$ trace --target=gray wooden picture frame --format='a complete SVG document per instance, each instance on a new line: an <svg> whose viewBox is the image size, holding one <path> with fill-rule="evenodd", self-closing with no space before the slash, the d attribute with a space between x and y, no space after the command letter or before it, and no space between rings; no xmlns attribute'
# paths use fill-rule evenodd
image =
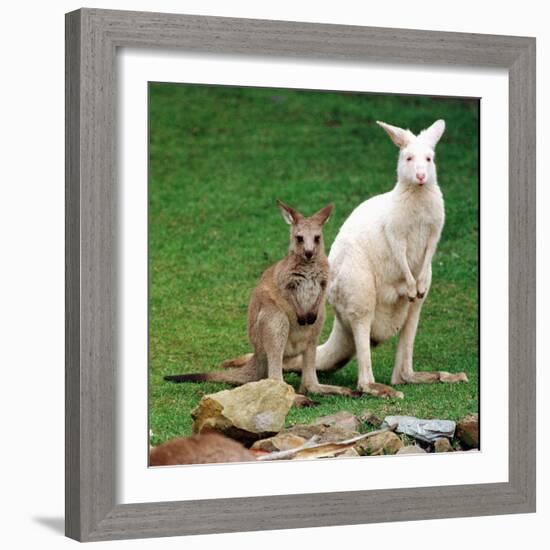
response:
<svg viewBox="0 0 550 550"><path fill-rule="evenodd" d="M535 38L485 35L151 13L84 9L66 14L66 535L83 541L341 525L453 517L535 512ZM116 169L115 162L116 112L115 56L119 47L166 48L190 51L299 58L388 62L505 68L509 75L509 482L469 485L134 504L116 504L114 495L115 475L116 273Z"/></svg>

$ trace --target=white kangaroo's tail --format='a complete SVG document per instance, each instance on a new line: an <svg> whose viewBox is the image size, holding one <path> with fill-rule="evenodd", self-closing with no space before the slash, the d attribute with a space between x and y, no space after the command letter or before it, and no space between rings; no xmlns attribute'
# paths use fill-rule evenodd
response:
<svg viewBox="0 0 550 550"><path fill-rule="evenodd" d="M355 347L352 334L346 329L338 317L335 317L330 335L326 342L317 347L316 358L316 371L332 371L343 367L352 359L355 353Z"/></svg>

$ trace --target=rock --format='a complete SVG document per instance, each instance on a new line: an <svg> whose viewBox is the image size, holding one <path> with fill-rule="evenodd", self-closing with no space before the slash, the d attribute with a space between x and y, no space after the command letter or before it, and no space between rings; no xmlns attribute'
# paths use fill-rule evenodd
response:
<svg viewBox="0 0 550 550"><path fill-rule="evenodd" d="M394 424L397 424L396 432L406 434L419 440L428 443L433 443L437 439L444 437L452 438L454 434L456 425L455 421L435 419L421 419L409 416L386 416L381 427L388 427Z"/></svg>
<svg viewBox="0 0 550 550"><path fill-rule="evenodd" d="M337 426L326 426L323 424L301 424L286 429L279 435L288 434L301 437L306 440L310 440L314 436L317 443L338 442L346 440L358 435L360 434L355 431L350 431Z"/></svg>
<svg viewBox="0 0 550 550"><path fill-rule="evenodd" d="M371 411L369 410L365 410L359 415L358 419L362 422L368 423L374 427L379 428L382 424L383 421L376 415Z"/></svg>
<svg viewBox="0 0 550 550"><path fill-rule="evenodd" d="M337 427L352 432L357 432L360 426L360 422L358 418L350 412L346 411L341 411L334 414L321 417L311 424L316 425L321 424L327 427Z"/></svg>
<svg viewBox="0 0 550 550"><path fill-rule="evenodd" d="M359 457L360 455L356 449L352 447L340 453L335 455L336 457L341 458Z"/></svg>
<svg viewBox="0 0 550 550"><path fill-rule="evenodd" d="M405 446L398 450L396 454L400 455L417 454L426 454L426 452L422 447L415 445L411 445L409 446Z"/></svg>
<svg viewBox="0 0 550 550"><path fill-rule="evenodd" d="M302 437L289 433L282 433L272 437L256 441L251 448L253 450L259 450L269 452L285 451L296 448L304 444L307 440Z"/></svg>
<svg viewBox="0 0 550 550"><path fill-rule="evenodd" d="M468 449L475 449L479 448L479 414L469 414L457 424L457 437L462 445L463 446Z"/></svg>
<svg viewBox="0 0 550 550"><path fill-rule="evenodd" d="M434 449L436 453L449 452L453 452L454 450L448 438L440 438L435 441L434 445Z"/></svg>
<svg viewBox="0 0 550 550"><path fill-rule="evenodd" d="M403 447L403 443L399 437L394 433L390 431L387 431L360 441L354 446L360 455L388 455L395 454Z"/></svg>
<svg viewBox="0 0 550 550"><path fill-rule="evenodd" d="M191 413L194 420L193 427L193 433L201 433L211 431L220 432L234 439L242 441L246 444L275 435L282 430L288 411L294 402L295 394L294 389L289 385L283 382L270 379L265 379L260 381L248 383L234 389L222 391L204 396L197 407Z"/></svg>
<svg viewBox="0 0 550 550"><path fill-rule="evenodd" d="M172 439L150 450L150 457L149 462L150 466L162 466L188 464L243 462L256 461L255 455L238 442L216 433L209 433L202 435L195 435L188 437Z"/></svg>

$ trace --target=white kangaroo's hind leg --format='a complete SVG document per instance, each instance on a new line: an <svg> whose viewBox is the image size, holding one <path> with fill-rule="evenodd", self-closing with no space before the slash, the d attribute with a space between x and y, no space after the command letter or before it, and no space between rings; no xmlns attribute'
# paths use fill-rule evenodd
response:
<svg viewBox="0 0 550 550"><path fill-rule="evenodd" d="M420 315L423 303L422 298L410 304L406 320L404 326L402 327L397 348L395 363L391 381L392 384L418 383L453 382L467 382L468 379L465 373L450 373L442 371L424 372L415 372L413 369L413 353L414 343Z"/></svg>
<svg viewBox="0 0 550 550"><path fill-rule="evenodd" d="M387 398L404 398L403 393L383 384L376 383L373 375L371 358L370 341L370 337L372 318L364 318L351 321L357 357L358 367L358 380L357 389L361 392L378 397Z"/></svg>

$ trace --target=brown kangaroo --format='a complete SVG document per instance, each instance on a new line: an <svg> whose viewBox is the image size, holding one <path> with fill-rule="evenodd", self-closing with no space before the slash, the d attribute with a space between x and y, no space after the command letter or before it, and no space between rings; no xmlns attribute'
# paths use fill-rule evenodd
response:
<svg viewBox="0 0 550 550"><path fill-rule="evenodd" d="M225 362L222 366L231 368L208 373L165 376L165 380L176 382L220 381L238 385L264 378L283 380L283 361L300 356L303 362L300 393L353 395L352 391L346 388L319 383L315 367L316 347L325 316L325 298L329 272L329 264L325 254L322 228L332 212L333 204L328 205L309 218L282 202L278 201L284 219L290 226L290 241L288 255L265 271L252 294L248 309L248 336L254 352L241 358ZM297 406L311 405L312 401L299 394L296 399Z"/></svg>

